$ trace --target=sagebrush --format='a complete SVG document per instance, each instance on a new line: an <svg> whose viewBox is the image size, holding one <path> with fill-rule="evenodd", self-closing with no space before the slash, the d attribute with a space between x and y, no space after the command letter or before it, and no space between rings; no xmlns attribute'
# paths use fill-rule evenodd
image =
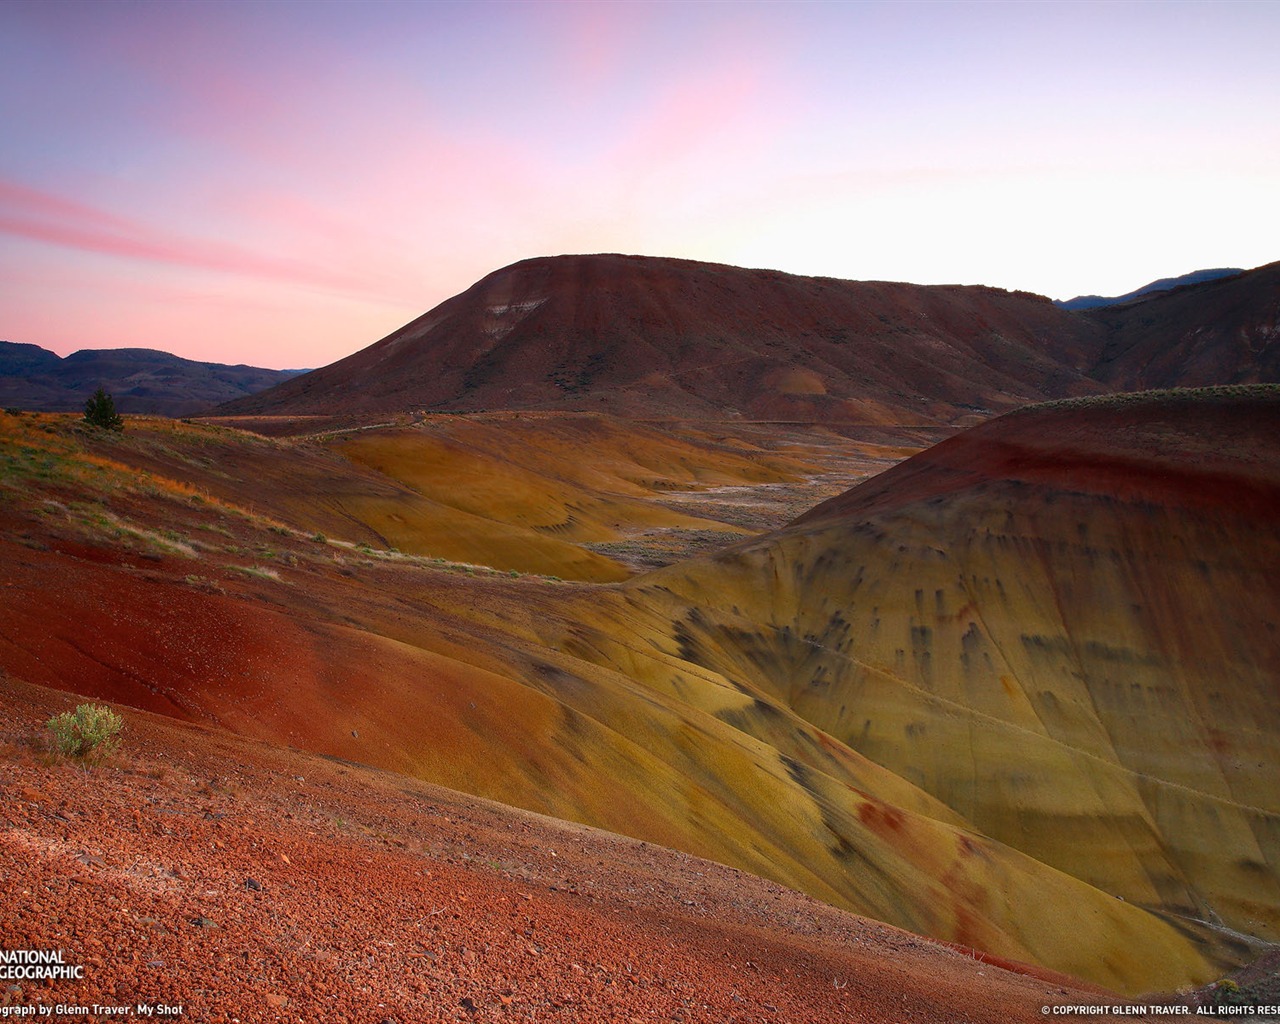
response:
<svg viewBox="0 0 1280 1024"><path fill-rule="evenodd" d="M119 734L123 726L123 719L108 707L92 704L81 704L73 711L67 711L48 719L47 726L52 736L54 752L62 756L86 760L96 760L106 757L117 749L120 741Z"/></svg>

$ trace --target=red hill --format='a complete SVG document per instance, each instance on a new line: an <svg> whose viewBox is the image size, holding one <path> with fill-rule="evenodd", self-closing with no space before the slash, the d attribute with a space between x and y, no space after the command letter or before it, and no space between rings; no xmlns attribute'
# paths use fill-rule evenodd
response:
<svg viewBox="0 0 1280 1024"><path fill-rule="evenodd" d="M1097 393L1100 387L1082 374L1101 346L1102 327L1058 309L1043 297L991 288L841 281L672 259L614 255L574 255L526 260L496 272L374 345L270 391L223 406L226 413L394 412L423 408L446 410L514 409L603 410L639 416L724 417L845 422L949 422L1046 398Z"/></svg>

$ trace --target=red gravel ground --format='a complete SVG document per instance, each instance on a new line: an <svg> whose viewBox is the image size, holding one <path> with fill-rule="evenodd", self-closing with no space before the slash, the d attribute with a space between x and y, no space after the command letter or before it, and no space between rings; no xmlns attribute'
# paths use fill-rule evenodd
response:
<svg viewBox="0 0 1280 1024"><path fill-rule="evenodd" d="M127 723L121 752L90 769L45 754L41 724L76 698L11 680L0 680L0 950L62 950L66 964L83 966L83 980L0 982L0 1016L39 1006L52 1012L43 1019L115 1019L101 1008L174 1007L189 1021L342 1021L407 1024L420 1021L753 1022L1011 1022L1044 1019L1046 1004L1118 1002L1071 980L1010 964L1013 970L835 909L740 871L622 837L512 809L365 767L278 748L119 707Z"/></svg>

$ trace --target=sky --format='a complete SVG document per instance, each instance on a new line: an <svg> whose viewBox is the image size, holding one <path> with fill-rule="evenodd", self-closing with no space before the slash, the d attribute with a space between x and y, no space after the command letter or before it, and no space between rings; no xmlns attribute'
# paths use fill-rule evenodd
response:
<svg viewBox="0 0 1280 1024"><path fill-rule="evenodd" d="M992 285L1050 295L1121 294L1156 279L1208 267L1254 267L1280 259L1280 2L723 2L173 2L6 0L0 6L0 339L37 344L64 355L81 348L153 347L195 359L281 368L319 367L365 347L496 269L528 257L592 251L669 256L851 279Z"/></svg>

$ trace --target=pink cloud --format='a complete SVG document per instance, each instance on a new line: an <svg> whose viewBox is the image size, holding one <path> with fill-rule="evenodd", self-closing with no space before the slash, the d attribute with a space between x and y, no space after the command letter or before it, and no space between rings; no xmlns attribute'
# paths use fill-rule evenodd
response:
<svg viewBox="0 0 1280 1024"><path fill-rule="evenodd" d="M142 260L339 291L366 292L371 284L365 276L297 259L264 255L247 248L207 239L194 239L166 233L142 222L128 219L80 202L0 178L0 232L50 245L136 260Z"/></svg>

